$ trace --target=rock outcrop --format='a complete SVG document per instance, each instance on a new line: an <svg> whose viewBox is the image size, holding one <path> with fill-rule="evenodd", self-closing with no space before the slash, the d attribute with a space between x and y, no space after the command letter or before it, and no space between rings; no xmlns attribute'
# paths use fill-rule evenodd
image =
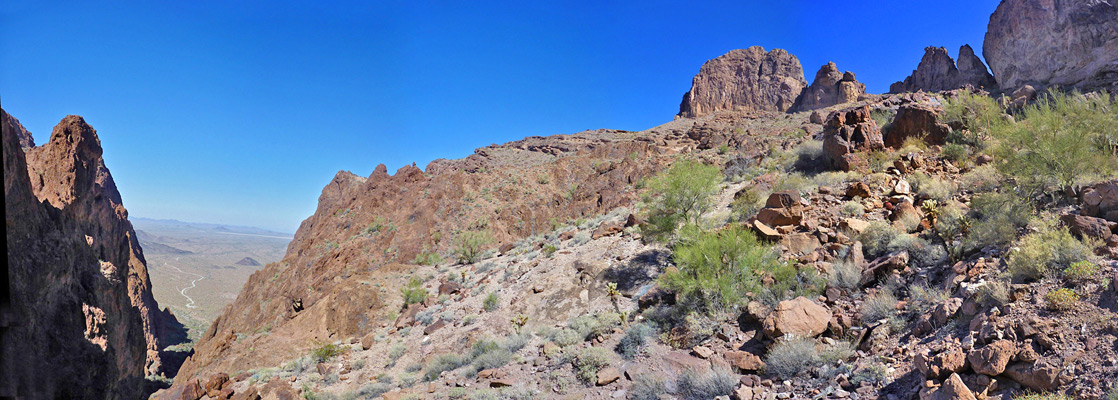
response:
<svg viewBox="0 0 1118 400"><path fill-rule="evenodd" d="M861 96L865 94L865 85L856 80L854 73L848 71L844 73L839 71L835 63L830 62L821 67L811 85L803 89L790 111L804 111L828 107L855 101Z"/></svg>
<svg viewBox="0 0 1118 400"><path fill-rule="evenodd" d="M102 151L96 132L79 116L67 116L55 127L48 144L33 148L29 137L16 120L4 112L3 123L7 261L11 294L10 324L3 333L3 358L0 374L0 395L27 398L137 398L143 395L145 375L159 373L163 367L159 351L165 327L175 324L171 315L160 313L152 295L143 255L112 178L101 157Z"/></svg>
<svg viewBox="0 0 1118 400"><path fill-rule="evenodd" d="M833 112L828 118L824 126L823 150L825 158L830 167L847 171L866 162L864 155L860 153L884 148L882 133L872 117L868 106L863 106Z"/></svg>
<svg viewBox="0 0 1118 400"><path fill-rule="evenodd" d="M983 45L983 54L1001 87L1007 91L1029 84L1040 88L1052 85L1088 90L1101 88L1118 89L1118 3L1105 1L1083 0L1060 1L1048 0L1003 0L991 16Z"/></svg>
<svg viewBox="0 0 1118 400"><path fill-rule="evenodd" d="M692 88L684 95L680 108L679 116L690 118L698 117L722 110L759 111L788 111L807 84L799 59L782 49L767 51L758 45L746 49L737 49L704 63L693 80Z"/></svg>
<svg viewBox="0 0 1118 400"><path fill-rule="evenodd" d="M890 84L890 93L899 93L920 91L935 92L957 89L969 86L976 88L992 89L996 87L996 82L980 59L975 55L972 48L968 45L964 45L960 48L958 63L950 56L945 48L932 46L925 48L925 53L916 70L902 81Z"/></svg>

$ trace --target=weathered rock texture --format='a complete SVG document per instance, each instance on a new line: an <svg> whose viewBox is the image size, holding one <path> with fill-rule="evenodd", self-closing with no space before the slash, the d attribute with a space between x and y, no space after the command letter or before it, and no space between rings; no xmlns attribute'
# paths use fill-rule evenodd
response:
<svg viewBox="0 0 1118 400"><path fill-rule="evenodd" d="M782 49L774 49L767 52L761 46L754 46L747 49L737 49L704 63L699 72L694 78L691 90L686 93L680 106L680 116L694 118L722 110L757 111L788 111L807 84L799 59Z"/></svg>
<svg viewBox="0 0 1118 400"><path fill-rule="evenodd" d="M30 137L14 118L4 112L3 123L7 259L11 296L10 324L3 337L3 360L0 364L0 395L27 398L139 398L144 388L144 375L160 372L160 332L165 323L173 322L173 316L159 313L151 292L144 258L112 178L101 157L102 151L96 132L79 116L67 116L55 128L47 145L22 149L22 144L31 145Z"/></svg>
<svg viewBox="0 0 1118 400"><path fill-rule="evenodd" d="M856 101L861 96L865 94L865 85L857 81L853 73L848 70L844 73L839 71L835 63L830 62L821 67L811 85L803 89L790 111L806 111Z"/></svg>
<svg viewBox="0 0 1118 400"><path fill-rule="evenodd" d="M1087 90L1101 88L1118 89L1118 3L1111 1L1081 0L1060 1L1052 0L1006 0L1001 2L991 17L983 46L983 53L1000 86L1008 91L1026 84L1041 87L1056 85Z"/></svg>
<svg viewBox="0 0 1118 400"><path fill-rule="evenodd" d="M870 151L884 148L882 133L872 117L868 106L862 106L833 112L828 118L824 126L823 137L823 147L825 159L830 167L847 171L866 162L864 153Z"/></svg>
<svg viewBox="0 0 1118 400"><path fill-rule="evenodd" d="M916 92L921 90L931 92L950 90L971 86L977 88L991 89L996 87L996 82L980 59L975 55L972 48L968 45L964 45L960 48L958 63L950 56L945 48L932 46L925 48L925 54L922 58L916 70L902 81L894 83L890 86L890 93Z"/></svg>

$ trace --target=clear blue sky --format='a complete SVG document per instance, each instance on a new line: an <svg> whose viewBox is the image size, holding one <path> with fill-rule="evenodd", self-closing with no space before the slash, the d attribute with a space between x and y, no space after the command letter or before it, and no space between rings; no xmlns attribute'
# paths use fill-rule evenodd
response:
<svg viewBox="0 0 1118 400"><path fill-rule="evenodd" d="M257 226L291 232L314 211L321 188L341 169L366 176L381 162L393 170L415 161L421 168L435 158L462 158L478 147L534 135L561 134L599 128L642 130L671 120L701 63L733 49L758 45L786 49L800 58L809 82L821 64L834 60L842 70L854 71L870 92L880 93L912 71L928 45L945 46L953 56L967 42L979 53L989 16L998 1L760 2L689 4L655 1L538 2L378 1L348 3L293 1L116 1L72 2L14 0L0 7L0 99L4 108L22 121L41 145L64 114L80 114L98 130L109 166L132 216Z"/></svg>

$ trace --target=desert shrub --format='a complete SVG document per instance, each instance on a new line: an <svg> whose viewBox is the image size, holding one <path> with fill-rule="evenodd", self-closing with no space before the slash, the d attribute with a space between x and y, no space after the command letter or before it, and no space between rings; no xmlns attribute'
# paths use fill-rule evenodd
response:
<svg viewBox="0 0 1118 400"><path fill-rule="evenodd" d="M927 267L937 265L948 260L946 251L944 247L915 236L905 233L887 222L873 222L858 237L865 247L866 255L871 258L876 258L895 251L903 250L908 252L911 265L918 267Z"/></svg>
<svg viewBox="0 0 1118 400"><path fill-rule="evenodd" d="M841 212L846 215L855 216L864 216L864 207L861 203L854 201L847 201L842 204L841 208Z"/></svg>
<svg viewBox="0 0 1118 400"><path fill-rule="evenodd" d="M738 193L731 203L731 218L736 221L743 221L747 220L756 214L764 205L765 200L759 190L755 187L750 187Z"/></svg>
<svg viewBox="0 0 1118 400"><path fill-rule="evenodd" d="M979 303L985 307L997 307L1009 303L1010 299L1010 289L1008 281L997 279L988 282L979 288L977 294Z"/></svg>
<svg viewBox="0 0 1118 400"><path fill-rule="evenodd" d="M454 252L458 262L462 264L471 264L477 262L480 258L483 252L483 247L491 243L492 239L488 231L483 230L481 231L464 231L459 234L456 239L456 248Z"/></svg>
<svg viewBox="0 0 1118 400"><path fill-rule="evenodd" d="M665 379L658 375L647 373L637 375L629 391L629 400L659 400L661 396L666 393L666 388Z"/></svg>
<svg viewBox="0 0 1118 400"><path fill-rule="evenodd" d="M569 323L569 328L576 332L581 341L588 340L606 333L612 331L614 327L619 326L621 322L620 314L612 312L603 312L601 313L583 315L573 318Z"/></svg>
<svg viewBox="0 0 1118 400"><path fill-rule="evenodd" d="M791 379L809 369L822 365L824 361L817 350L813 339L793 336L786 336L779 341L770 348L765 359L765 371L783 379Z"/></svg>
<svg viewBox="0 0 1118 400"><path fill-rule="evenodd" d="M915 193L923 197L941 201L945 201L950 199L951 195L955 192L956 188L953 183L933 177L927 175L921 172L916 172L910 175L909 180Z"/></svg>
<svg viewBox="0 0 1118 400"><path fill-rule="evenodd" d="M1075 398L1071 396L1065 394L1059 393L1037 393L1027 392L1024 394L1013 397L1013 400L1075 400Z"/></svg>
<svg viewBox="0 0 1118 400"><path fill-rule="evenodd" d="M1094 276L1100 270L1097 264L1085 260L1073 263L1063 270L1065 278L1074 281L1081 281L1086 280Z"/></svg>
<svg viewBox="0 0 1118 400"><path fill-rule="evenodd" d="M944 106L943 121L953 126L963 126L964 130L953 130L948 136L947 140L952 143L968 145L980 149L984 148L992 136L1001 131L1009 125L1008 120L996 100L982 93L962 92L956 97L946 99Z"/></svg>
<svg viewBox="0 0 1118 400"><path fill-rule="evenodd" d="M356 370L360 370L364 368L366 364L367 361L364 359L357 359L359 360L355 360L352 364L352 369Z"/></svg>
<svg viewBox="0 0 1118 400"><path fill-rule="evenodd" d="M557 330L551 335L550 339L558 345L562 347L567 347L584 341L586 336L579 334L579 332L569 328L565 328L563 329Z"/></svg>
<svg viewBox="0 0 1118 400"><path fill-rule="evenodd" d="M1087 95L1067 94L1050 91L1035 103L1024 108L1021 114L1022 121L999 131L1002 145L996 153L1006 161L998 164L998 168L1031 193L1038 194L1050 186L1057 186L1063 189L1069 189L1086 180L1102 176L1112 176L1118 169L1118 159L1111 149L1097 145L1112 134L1113 127L1118 125L1118 106L1108 93L1104 92Z"/></svg>
<svg viewBox="0 0 1118 400"><path fill-rule="evenodd" d="M1016 239L1018 230L1026 226L1032 218L1033 214L1031 205L1021 197L1009 192L1005 193L986 193L977 195L972 199L970 212L968 216L969 226L963 230L964 238L962 245L966 253L976 251L988 246L1002 246Z"/></svg>
<svg viewBox="0 0 1118 400"><path fill-rule="evenodd" d="M313 348L311 355L314 360L318 362L326 362L345 352L345 348L341 346L331 343L322 343Z"/></svg>
<svg viewBox="0 0 1118 400"><path fill-rule="evenodd" d="M577 354L577 355L572 361L576 374L581 381L588 385L592 385L596 382L598 370L610 364L610 352L604 348L596 347L587 347Z"/></svg>
<svg viewBox="0 0 1118 400"><path fill-rule="evenodd" d="M436 357L428 363L423 373L423 377L425 381L433 381L437 379L442 372L451 371L466 365L470 362L470 358L462 357L456 354L443 354Z"/></svg>
<svg viewBox="0 0 1118 400"><path fill-rule="evenodd" d="M551 244L547 244L541 249L542 252L547 258L551 258L558 249L557 245Z"/></svg>
<svg viewBox="0 0 1118 400"><path fill-rule="evenodd" d="M1001 186L1001 177L996 168L990 164L980 166L976 167L960 176L960 186L975 193L989 192Z"/></svg>
<svg viewBox="0 0 1118 400"><path fill-rule="evenodd" d="M653 329L645 324L636 324L630 328L620 340L614 350L626 360L631 360L636 357L647 343L647 337L653 333Z"/></svg>
<svg viewBox="0 0 1118 400"><path fill-rule="evenodd" d="M882 290L865 299L861 307L861 318L863 322L868 325L883 319L889 320L896 318L897 312L896 306L897 300L893 294L886 290Z"/></svg>
<svg viewBox="0 0 1118 400"><path fill-rule="evenodd" d="M871 117L876 123L878 127L884 131L892 122L896 114L896 110L888 108L876 108L871 111Z"/></svg>
<svg viewBox="0 0 1118 400"><path fill-rule="evenodd" d="M713 327L715 323L705 315L685 310L681 312L677 307L672 307L676 310L660 309L655 310L665 313L650 312L646 311L645 315L649 317L649 321L655 323L663 333L660 336L661 341L675 348L691 348L707 340L714 334Z"/></svg>
<svg viewBox="0 0 1118 400"><path fill-rule="evenodd" d="M889 376L888 370L885 364L878 362L873 362L856 370L850 379L850 382L855 385L861 385L864 383L875 384L888 382Z"/></svg>
<svg viewBox="0 0 1118 400"><path fill-rule="evenodd" d="M591 236L590 232L584 231L580 231L573 236L572 240L575 245L581 245L586 243L591 240Z"/></svg>
<svg viewBox="0 0 1118 400"><path fill-rule="evenodd" d="M915 285L909 289L908 309L911 314L918 315L924 314L930 312L935 306L944 302L949 298L949 294L945 291L941 289L933 288L921 285Z"/></svg>
<svg viewBox="0 0 1118 400"><path fill-rule="evenodd" d="M797 172L791 172L780 176L773 186L773 191L776 192L789 190L798 192L802 194L814 191L818 186L813 180L806 177L801 173Z"/></svg>
<svg viewBox="0 0 1118 400"><path fill-rule="evenodd" d="M673 256L679 271L664 274L661 278L664 285L680 294L688 301L709 311L729 309L737 305L748 292L778 300L783 299L787 290L802 294L818 290L818 277L811 274L815 270L805 268L802 274L792 265L778 261L778 255L771 247L761 243L753 233L740 226L732 226L717 232L706 232L690 227L684 227L680 241L673 248ZM762 285L761 281L766 275L775 281L771 286Z"/></svg>
<svg viewBox="0 0 1118 400"><path fill-rule="evenodd" d="M1072 309L1079 300L1079 295L1074 290L1067 288L1060 288L1048 292L1044 297L1049 309L1056 311L1064 311Z"/></svg>
<svg viewBox="0 0 1118 400"><path fill-rule="evenodd" d="M471 350L471 357L472 363L476 370L481 370L493 368L498 368L508 363L512 358L513 353L495 341L482 339L475 343Z"/></svg>
<svg viewBox="0 0 1118 400"><path fill-rule="evenodd" d="M1061 271L1077 262L1088 260L1092 255L1090 248L1075 238L1064 228L1058 227L1050 223L1045 223L1035 232L1027 235L1018 242L1016 251L1010 253L1008 260L1008 270L1015 280L1022 281L1030 281L1038 279L1054 271Z"/></svg>
<svg viewBox="0 0 1118 400"><path fill-rule="evenodd" d="M872 150L867 156L867 161L870 171L877 172L884 172L887 168L892 166L897 157L894 153L886 150Z"/></svg>
<svg viewBox="0 0 1118 400"><path fill-rule="evenodd" d="M699 223L699 218L710 206L710 197L718 187L722 177L718 167L712 166L689 160L681 160L676 162L669 168L652 179L649 184L650 192L650 210L647 227L642 230L654 238L664 238L671 235L681 222Z"/></svg>
<svg viewBox="0 0 1118 400"><path fill-rule="evenodd" d="M943 158L957 164L966 161L969 154L968 148L964 145L956 143L948 143L942 147L941 154Z"/></svg>
<svg viewBox="0 0 1118 400"><path fill-rule="evenodd" d="M294 373L292 374L300 375L311 369L316 362L316 358L312 355L301 357L291 361L284 365L283 370L286 371Z"/></svg>
<svg viewBox="0 0 1118 400"><path fill-rule="evenodd" d="M371 384L363 386L357 391L357 397L369 399L377 398L396 387L390 383L386 384L379 382Z"/></svg>
<svg viewBox="0 0 1118 400"><path fill-rule="evenodd" d="M488 312L491 312L495 310L499 307L499 297L496 292L489 292L483 301L483 309Z"/></svg>
<svg viewBox="0 0 1118 400"><path fill-rule="evenodd" d="M427 296L427 290L421 287L423 282L417 277L410 278L408 284L404 287L400 289L403 297L405 306L423 302Z"/></svg>
<svg viewBox="0 0 1118 400"><path fill-rule="evenodd" d="M734 156L723 165L723 173L726 181L740 182L744 180L751 179L764 173L756 164L755 159L739 156Z"/></svg>
<svg viewBox="0 0 1118 400"><path fill-rule="evenodd" d="M443 262L442 257L436 252L430 249L425 245L421 251L417 254L413 262L418 265L437 265Z"/></svg>
<svg viewBox="0 0 1118 400"><path fill-rule="evenodd" d="M839 261L833 264L832 269L828 277L828 286L833 287L847 289L854 289L858 287L861 279L862 269L860 265L846 261Z"/></svg>
<svg viewBox="0 0 1118 400"><path fill-rule="evenodd" d="M738 376L724 366L717 366L701 373L693 370L686 370L676 379L677 394L681 399L692 400L705 400L730 395L739 383Z"/></svg>

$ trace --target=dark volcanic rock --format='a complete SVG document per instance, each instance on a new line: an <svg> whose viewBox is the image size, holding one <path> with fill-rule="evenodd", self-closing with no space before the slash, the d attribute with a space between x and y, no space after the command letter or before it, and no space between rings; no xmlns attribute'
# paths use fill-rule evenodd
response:
<svg viewBox="0 0 1118 400"><path fill-rule="evenodd" d="M983 53L1000 86L1007 91L1029 84L1041 88L1051 85L1057 85L1087 90L1101 88L1118 89L1118 3L1104 1L1084 0L1057 1L1051 0L1003 0L991 16L983 46Z"/></svg>
<svg viewBox="0 0 1118 400"><path fill-rule="evenodd" d="M863 153L871 150L884 148L883 138L879 128L871 116L871 112L868 106L863 106L832 112L824 126L824 139L823 148L825 157L830 167L845 170L849 170L859 164L865 162Z"/></svg>
<svg viewBox="0 0 1118 400"><path fill-rule="evenodd" d="M853 73L849 71L843 73L839 71L835 63L830 62L820 68L812 84L804 89L797 99L790 111L806 111L856 101L861 95L865 94L865 85L857 81Z"/></svg>
<svg viewBox="0 0 1118 400"><path fill-rule="evenodd" d="M254 259L250 257L245 257L235 263L236 265L245 266L260 266L261 264L257 261Z"/></svg>
<svg viewBox="0 0 1118 400"><path fill-rule="evenodd" d="M787 111L806 85L799 59L782 49L774 49L767 52L760 46L754 46L747 49L737 49L704 63L699 72L694 78L692 88L683 96L679 116L691 118L702 116L721 110L764 111Z"/></svg>
<svg viewBox="0 0 1118 400"><path fill-rule="evenodd" d="M945 48L932 46L925 48L925 53L918 66L909 77L900 82L893 83L890 87L890 93L916 92L921 90L931 92L950 90L971 86L975 88L993 89L996 85L995 80L975 54L969 45L964 45L960 48L958 65L951 57Z"/></svg>

